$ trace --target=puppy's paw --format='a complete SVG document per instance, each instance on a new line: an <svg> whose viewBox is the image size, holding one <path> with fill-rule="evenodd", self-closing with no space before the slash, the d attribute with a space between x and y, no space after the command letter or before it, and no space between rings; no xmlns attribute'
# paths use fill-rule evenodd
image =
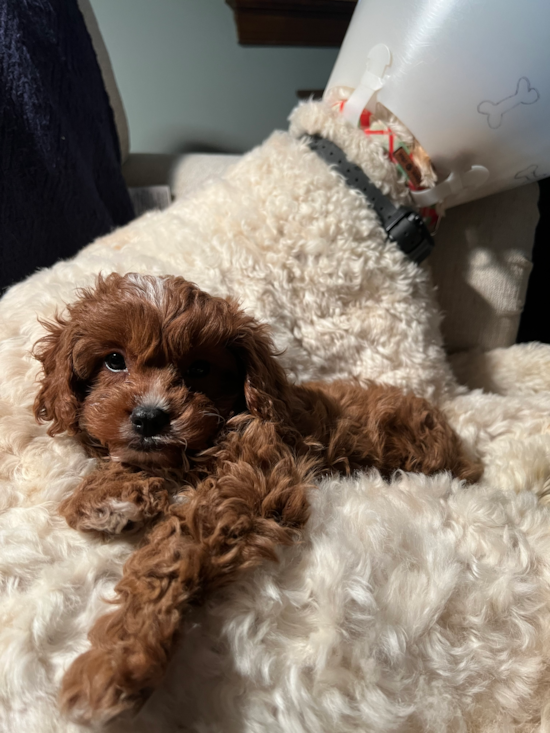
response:
<svg viewBox="0 0 550 733"><path fill-rule="evenodd" d="M73 529L86 532L97 532L107 536L136 532L146 523L167 510L170 504L170 494L165 488L164 479L130 471L118 466L109 466L93 473L83 480L75 492L61 503L59 511Z"/></svg>
<svg viewBox="0 0 550 733"><path fill-rule="evenodd" d="M117 677L117 666L114 660L106 651L91 649L76 659L65 675L59 697L60 708L74 722L87 725L104 725L114 718L126 712L136 712L145 700L145 695L142 697L125 690Z"/></svg>
<svg viewBox="0 0 550 733"><path fill-rule="evenodd" d="M108 535L124 534L130 534L139 530L143 524L144 520L142 512L139 506L133 502L110 498L98 505L81 503L77 511L65 515L70 526L80 531L95 532Z"/></svg>
<svg viewBox="0 0 550 733"><path fill-rule="evenodd" d="M471 459L465 456L458 460L453 472L453 474L458 478L465 481L470 484L475 484L481 479L484 471L484 467L481 461Z"/></svg>

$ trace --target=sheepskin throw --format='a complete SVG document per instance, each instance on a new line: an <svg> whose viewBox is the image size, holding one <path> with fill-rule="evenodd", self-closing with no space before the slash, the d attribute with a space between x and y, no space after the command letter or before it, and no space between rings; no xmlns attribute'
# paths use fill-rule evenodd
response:
<svg viewBox="0 0 550 733"><path fill-rule="evenodd" d="M346 479L326 478L312 494L312 515L301 544L280 551L280 563L267 563L189 613L166 680L133 721L118 721L108 730L138 733L311 733L530 732L550 730L550 508L550 348L535 344L457 358L455 366L463 385L457 383L441 345L438 314L427 266L417 267L387 240L367 202L311 151L301 135L318 133L332 140L395 201L407 202L407 194L376 140L350 127L322 104L310 102L295 110L289 133L276 133L236 164L225 177L162 212L149 214L87 247L74 259L38 273L10 290L0 302L0 726L2 733L75 733L85 730L61 717L55 699L64 670L87 646L87 631L105 610L135 539L120 536L108 542L73 531L56 512L57 506L95 465L70 436L49 437L31 416L38 368L29 351L44 331L39 322L74 299L76 288L92 285L98 272L180 274L214 295L230 295L271 328L285 366L296 380L344 378L375 379L413 391L438 403L468 447L485 461L482 483L468 489L448 476L398 475L389 484L373 471Z"/></svg>

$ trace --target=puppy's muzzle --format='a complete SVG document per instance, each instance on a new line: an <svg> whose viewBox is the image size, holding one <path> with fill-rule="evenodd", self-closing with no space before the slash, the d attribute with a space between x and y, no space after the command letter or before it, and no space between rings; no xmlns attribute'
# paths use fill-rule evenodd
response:
<svg viewBox="0 0 550 733"><path fill-rule="evenodd" d="M167 412L158 407L144 406L138 406L131 413L130 418L134 432L144 438L156 436L164 430L170 422L170 418Z"/></svg>

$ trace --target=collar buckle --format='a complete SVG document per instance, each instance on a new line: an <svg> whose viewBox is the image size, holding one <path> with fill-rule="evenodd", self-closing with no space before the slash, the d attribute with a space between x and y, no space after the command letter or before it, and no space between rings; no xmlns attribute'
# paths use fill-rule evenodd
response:
<svg viewBox="0 0 550 733"><path fill-rule="evenodd" d="M387 233L389 238L397 244L401 250L417 263L421 262L430 255L434 247L434 241L421 216L412 209L405 207L400 207L395 214L384 227Z"/></svg>

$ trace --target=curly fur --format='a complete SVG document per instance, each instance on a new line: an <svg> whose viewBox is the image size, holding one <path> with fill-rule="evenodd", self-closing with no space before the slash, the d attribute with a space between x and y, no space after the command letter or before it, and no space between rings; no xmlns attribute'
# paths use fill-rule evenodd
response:
<svg viewBox="0 0 550 733"><path fill-rule="evenodd" d="M550 609L550 512L533 493L464 488L444 474L429 479L419 474L405 474L388 487L375 472L342 479L326 478L310 496L311 516L300 544L280 550L280 563L266 565L211 597L204 608L194 610L185 620L183 638L169 671L168 682L150 700L136 721L135 733L148 733L159 719L170 721L166 730L260 733L264 731L343 733L393 731L400 733L512 732L541 733L545 730L550 676L548 625ZM127 730L121 720L115 732Z"/></svg>
<svg viewBox="0 0 550 733"><path fill-rule="evenodd" d="M78 436L91 455L104 455L114 459L87 478L59 508L72 528L112 535L157 519L140 548L125 565L123 578L116 587L118 608L98 621L90 633L92 648L75 661L65 676L61 696L62 706L83 721L110 719L124 710L141 705L164 674L185 608L265 559L277 560L277 547L292 543L309 516L308 491L322 474L375 468L388 478L398 469L429 474L447 470L471 483L481 476L480 466L467 458L458 438L439 411L423 399L388 386L372 385L367 388L344 382L291 385L277 361L267 331L232 302L210 296L182 278L110 274L68 308L68 315L48 325L49 333L38 342L35 352L43 367L43 379L34 406L38 420L50 420L49 435L67 431ZM132 427L131 418L136 405L148 404L153 397L169 417L170 423L146 439ZM104 360L113 351L123 355L126 368L113 373ZM197 362L205 373L198 377L191 369Z"/></svg>

